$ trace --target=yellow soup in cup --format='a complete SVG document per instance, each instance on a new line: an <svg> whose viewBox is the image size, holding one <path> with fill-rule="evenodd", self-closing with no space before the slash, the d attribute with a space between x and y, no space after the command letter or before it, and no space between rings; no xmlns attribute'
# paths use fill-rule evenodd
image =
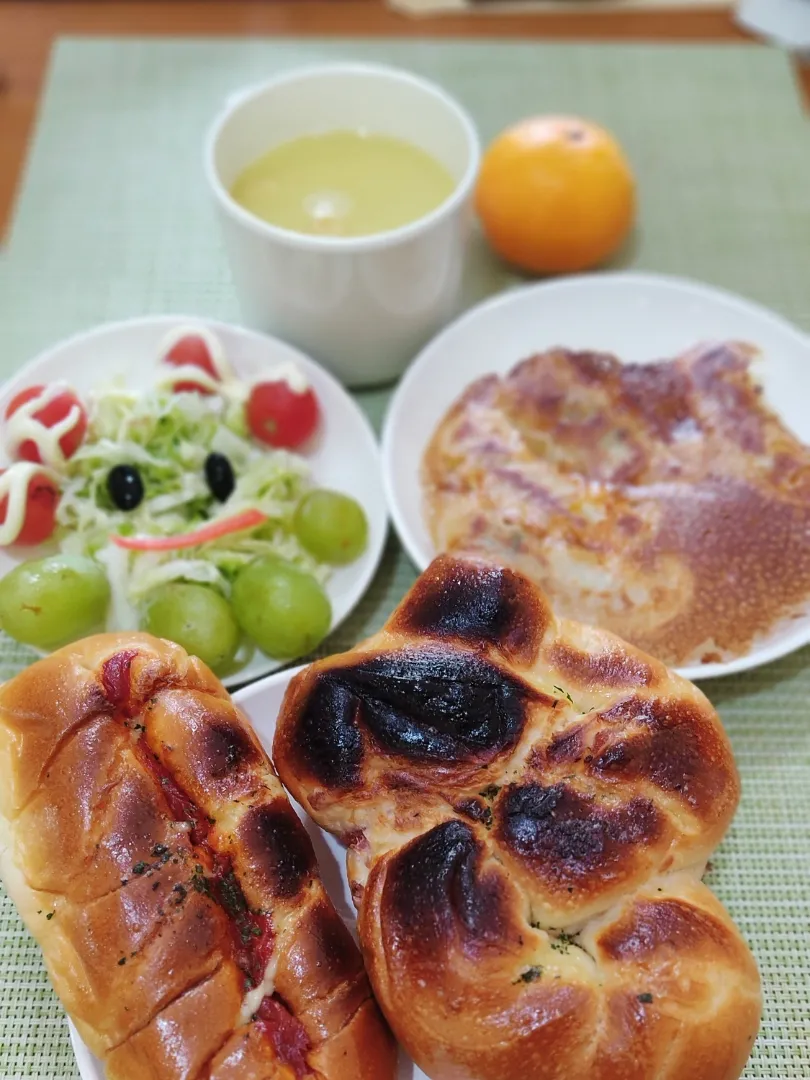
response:
<svg viewBox="0 0 810 1080"><path fill-rule="evenodd" d="M439 87L414 74L377 64L337 63L283 72L264 84L233 94L213 123L206 141L205 171L217 205L235 287L247 322L289 341L327 366L338 378L352 386L374 385L396 378L429 338L458 313L461 304L464 261L472 222L471 196L480 158L478 133L462 106Z"/></svg>
<svg viewBox="0 0 810 1080"><path fill-rule="evenodd" d="M268 223L297 232L316 235L349 237L366 236L398 228L421 218L438 208L452 193L457 183L447 168L426 151L404 139L383 134L360 131L341 130L304 136L283 143L269 150L242 171L231 188L231 195L242 207Z"/></svg>

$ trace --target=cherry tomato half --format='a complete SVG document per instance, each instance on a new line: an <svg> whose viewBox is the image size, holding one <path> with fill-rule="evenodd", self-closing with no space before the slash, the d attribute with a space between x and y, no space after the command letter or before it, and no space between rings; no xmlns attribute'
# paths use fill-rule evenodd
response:
<svg viewBox="0 0 810 1080"><path fill-rule="evenodd" d="M70 458L83 442L87 429L87 413L82 403L74 392L67 389L52 398L39 409L32 414L32 418L40 423L43 427L49 428L64 421L74 406L78 408L78 417L71 429L61 436L59 443L65 458ZM40 385L26 388L14 397L6 409L6 419L10 418L25 404L40 395L46 388ZM16 449L16 456L20 459L36 463L43 463L39 445L35 439L26 439Z"/></svg>
<svg viewBox="0 0 810 1080"><path fill-rule="evenodd" d="M302 392L295 391L287 381L283 380L258 383L252 389L246 405L247 422L252 435L259 441L277 448L296 448L310 438L317 426L319 419L319 406L314 392L309 388Z"/></svg>
<svg viewBox="0 0 810 1080"><path fill-rule="evenodd" d="M11 542L22 545L31 546L42 543L51 537L54 531L56 522L56 512L59 500L59 491L55 483L45 473L36 473L29 479L25 514L18 536ZM8 509L9 498L6 494L0 501L0 524L5 522ZM0 470L1 475L6 470Z"/></svg>
<svg viewBox="0 0 810 1080"><path fill-rule="evenodd" d="M217 382L222 380L212 357L208 344L203 337L190 333L178 340L163 358L163 362L176 367L190 366L199 368ZM196 392L209 397L214 393L208 386L189 379L172 384L172 389L174 393L189 392Z"/></svg>

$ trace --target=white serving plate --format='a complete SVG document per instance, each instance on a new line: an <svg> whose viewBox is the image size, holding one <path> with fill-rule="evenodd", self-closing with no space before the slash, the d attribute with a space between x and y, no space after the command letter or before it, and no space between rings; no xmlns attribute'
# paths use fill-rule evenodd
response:
<svg viewBox="0 0 810 1080"><path fill-rule="evenodd" d="M337 911L355 934L356 914L349 888L345 868L345 851L331 835L322 831L305 813L298 803L291 801L294 808L304 823L313 842L323 881ZM271 752L277 717L284 694L291 679L301 667L274 674L237 692L233 700L245 711L267 751ZM71 1040L82 1080L104 1080L104 1071L101 1062L95 1058L83 1042L72 1022L68 1021ZM401 1051L396 1080L430 1080L427 1076Z"/></svg>
<svg viewBox="0 0 810 1080"><path fill-rule="evenodd" d="M505 373L520 360L543 349L558 346L611 351L626 362L647 362L671 356L703 340L744 340L763 352L754 369L764 388L766 399L798 437L810 444L810 338L769 310L719 289L672 277L644 274L604 273L568 278L509 291L474 308L438 335L421 353L407 371L390 404L383 434L383 479L395 527L413 563L423 570L435 554L423 514L419 471L424 450L436 426L450 405L472 381L488 373ZM734 673L766 663L810 642L810 606L805 614L777 628L745 655L728 662L685 666L680 673L695 680Z"/></svg>
<svg viewBox="0 0 810 1080"><path fill-rule="evenodd" d="M380 474L378 445L367 418L339 382L315 361L280 340L256 332L206 319L180 316L151 316L104 325L63 341L34 358L0 389L0 416L4 415L7 402L24 387L63 379L81 394L122 375L128 385L139 390L150 386L154 378L159 344L170 328L180 325L205 325L219 337L236 374L248 380L277 365L293 361L304 373L321 403L322 423L313 445L306 453L316 484L351 494L363 506L369 521L369 539L365 553L351 565L334 570L326 587L333 610L332 630L345 619L366 591L381 557L387 532L387 510ZM249 664L223 681L231 687L259 678L283 666L257 652ZM0 578L23 558L37 558L37 548L29 548L24 555L0 549ZM0 449L0 468L8 462L4 451Z"/></svg>

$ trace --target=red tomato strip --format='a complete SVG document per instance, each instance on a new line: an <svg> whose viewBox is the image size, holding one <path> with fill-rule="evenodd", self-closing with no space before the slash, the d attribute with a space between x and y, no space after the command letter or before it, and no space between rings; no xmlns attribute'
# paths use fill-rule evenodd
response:
<svg viewBox="0 0 810 1080"><path fill-rule="evenodd" d="M191 827L189 837L196 855L209 873L197 876L194 888L205 890L223 910L228 918L234 961L243 973L246 991L261 982L274 947L275 936L270 914L250 909L234 871L231 858L216 851L209 842L212 822L189 795L184 792L170 771L149 748L142 737L135 745L137 758L159 785L173 818L177 821L188 822Z"/></svg>
<svg viewBox="0 0 810 1080"><path fill-rule="evenodd" d="M266 515L256 509L250 509L234 515L212 522L192 532L170 536L124 536L117 534L111 534L111 541L121 548L138 551L170 551L193 547L215 540L232 533L244 531L254 528L268 520Z"/></svg>
<svg viewBox="0 0 810 1080"><path fill-rule="evenodd" d="M205 846L211 856L213 868L210 884L212 896L223 909L229 918L235 962L246 978L246 989L251 989L261 982L274 947L274 933L271 917L267 913L250 909L232 866L231 858L214 852L206 842Z"/></svg>
<svg viewBox="0 0 810 1080"><path fill-rule="evenodd" d="M155 754L150 751L144 739L139 739L135 745L137 757L142 765L153 777L159 785L173 817L177 821L187 822L191 825L190 840L195 847L205 844L211 828L210 822L191 798L182 791L171 773Z"/></svg>
<svg viewBox="0 0 810 1080"><path fill-rule="evenodd" d="M110 656L103 664L101 678L103 689L109 701L115 706L122 707L129 702L131 687L130 671L133 660L138 656L137 650L124 650ZM123 710L129 715L128 710Z"/></svg>
<svg viewBox="0 0 810 1080"><path fill-rule="evenodd" d="M294 1018L277 998L266 995L257 1011L256 1026L272 1043L279 1060L292 1068L298 1079L312 1074L306 1059L310 1044L302 1024Z"/></svg>
<svg viewBox="0 0 810 1080"><path fill-rule="evenodd" d="M139 737L133 744L134 753L141 766L153 778L164 798L172 819L189 825L189 838L199 863L192 878L192 888L209 896L224 911L229 927L233 960L242 973L245 992L260 984L275 946L275 933L270 912L251 908L234 870L231 855L219 853L213 846L210 836L214 822L178 782L173 773L150 747L145 737ZM305 1058L310 1045L302 1025L280 1003L266 996L253 1019L261 1035L271 1041L280 1060L293 1068L297 1077L312 1075ZM131 688L131 665L138 653L134 650L125 650L111 656L102 667L102 682L105 693L112 704L121 707L125 716L132 715L130 696ZM171 853L166 845L157 845L151 854L159 861L153 865L143 862L135 873L150 872L167 861Z"/></svg>

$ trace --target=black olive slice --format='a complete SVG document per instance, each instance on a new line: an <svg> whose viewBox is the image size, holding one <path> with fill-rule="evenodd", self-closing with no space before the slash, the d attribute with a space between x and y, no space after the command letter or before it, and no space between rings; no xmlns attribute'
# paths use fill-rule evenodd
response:
<svg viewBox="0 0 810 1080"><path fill-rule="evenodd" d="M206 459L204 468L207 483L212 494L218 501L225 502L233 492L235 485L235 478L233 468L228 458L221 453L211 452Z"/></svg>
<svg viewBox="0 0 810 1080"><path fill-rule="evenodd" d="M142 501L144 497L144 485L140 472L137 467L127 464L120 464L111 469L107 478L107 486L110 497L115 506L121 510L128 511L134 510Z"/></svg>

